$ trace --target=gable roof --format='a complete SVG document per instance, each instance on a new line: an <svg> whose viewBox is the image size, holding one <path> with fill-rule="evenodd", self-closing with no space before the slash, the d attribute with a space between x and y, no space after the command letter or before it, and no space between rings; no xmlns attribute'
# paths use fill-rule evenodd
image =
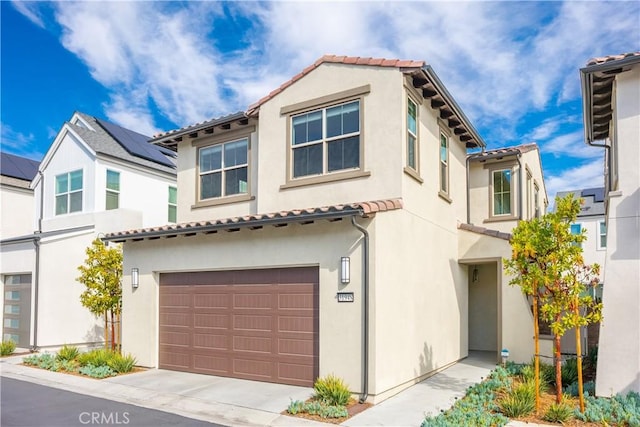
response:
<svg viewBox="0 0 640 427"><path fill-rule="evenodd" d="M585 67L580 70L582 89L585 141L590 142L605 139L609 137L610 122L613 117L613 110L612 99L613 85L616 75L630 69L640 63L640 51L616 55L611 55L590 59Z"/></svg>
<svg viewBox="0 0 640 427"><path fill-rule="evenodd" d="M229 129L232 123L242 126L247 125L250 118L259 116L260 106L272 99L287 88L323 64L340 64L361 66L394 68L410 77L413 85L422 95L426 99L430 100L430 107L438 110L439 116L459 139L464 142L467 148L486 147L485 143L461 109L430 66L423 61L329 55L325 55L297 74L264 97L249 106L246 112L233 114L156 135L151 141L156 144L173 145L182 140L183 136L197 137L199 131L203 130L207 133L212 133L214 128Z"/></svg>
<svg viewBox="0 0 640 427"><path fill-rule="evenodd" d="M605 206L604 187L599 187L597 188L592 188L577 190L557 192L557 197L564 197L569 194L573 194L575 198L581 198L585 201L581 206L581 210L577 217L600 216L605 216Z"/></svg>
<svg viewBox="0 0 640 427"><path fill-rule="evenodd" d="M351 203L304 209L296 209L264 214L245 215L245 216L168 225L158 227L110 233L102 239L106 241L122 242L130 240L156 239L160 237L175 237L179 235L191 236L201 233L209 234L224 230L229 231L237 231L242 228L259 229L266 225L279 227L294 223L310 223L316 220L333 220L358 215L362 217L370 217L379 212L402 209L403 205L401 198L375 201Z"/></svg>
<svg viewBox="0 0 640 427"><path fill-rule="evenodd" d="M27 181L31 181L36 176L40 162L30 159L4 152L0 152L0 175Z"/></svg>
<svg viewBox="0 0 640 427"><path fill-rule="evenodd" d="M175 175L175 153L169 151L161 147L148 143L146 148L153 151L158 158L160 156L167 161L161 162L153 160L149 160L149 156L142 157L140 153L133 153L125 148L127 143L120 140L124 135L137 137L139 141L143 138L148 139L148 137L111 123L80 112L76 112L80 117L91 125L92 129L88 129L83 126L69 122L64 124L74 131L94 152L130 162L141 166ZM117 134L113 135L114 129L122 131L123 135ZM111 132L106 130L107 123Z"/></svg>

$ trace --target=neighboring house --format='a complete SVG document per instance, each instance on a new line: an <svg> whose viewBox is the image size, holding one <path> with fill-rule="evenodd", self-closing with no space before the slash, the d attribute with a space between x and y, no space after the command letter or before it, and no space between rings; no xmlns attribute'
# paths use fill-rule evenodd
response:
<svg viewBox="0 0 640 427"><path fill-rule="evenodd" d="M104 240L124 243L123 351L132 353L143 366L308 386L320 375L333 373L345 379L352 391L376 403L468 355L476 337L470 337L470 317L488 304L495 310L506 283L502 280L501 260L508 245L508 234L459 223L467 223L467 150L486 145L429 65L423 62L332 56L323 57L243 112L158 135L151 142L178 150L178 214L181 224L109 233ZM501 346L508 346L524 360L530 360L532 345L517 349L529 331L510 331L508 325L532 327L526 299L515 289L509 297L523 308L514 314L519 321L482 319L494 342L477 346L498 359ZM494 281L488 296L470 296L474 262L460 247L475 238L501 241L500 253L482 252L480 263L494 263L491 270L477 280ZM546 201L537 150L514 149L514 165L521 150L540 188L539 206L542 210ZM479 197L490 198L486 185ZM498 329L508 330L498 338Z"/></svg>
<svg viewBox="0 0 640 427"><path fill-rule="evenodd" d="M39 162L34 160L3 152L0 153L0 239L23 235L33 231L34 199L34 193L30 186L31 181L37 174Z"/></svg>
<svg viewBox="0 0 640 427"><path fill-rule="evenodd" d="M3 336L15 340L19 347L36 349L60 346L64 344L89 345L103 341L104 324L80 304L79 295L85 287L75 280L80 275L77 269L86 259L85 250L97 236L123 228L153 226L175 222L175 199L175 177L174 152L148 144L147 137L77 111L62 127L41 163L31 185L35 197L30 207L25 206L23 215L32 221L29 231L17 236L1 237L1 274L4 298L0 307L3 313ZM3 227L11 227L16 218L8 225L3 212ZM14 287L16 277L20 277L20 289Z"/></svg>
<svg viewBox="0 0 640 427"><path fill-rule="evenodd" d="M590 145L605 147L605 197L606 225L608 233L603 275L603 320L601 325L596 383L596 394L603 396L630 391L640 392L640 170L638 166L640 159L640 52L591 59L581 71L585 135L586 142Z"/></svg>
<svg viewBox="0 0 640 427"><path fill-rule="evenodd" d="M33 231L34 209L34 195L30 185L38 170L39 162L0 151L0 241L25 234ZM2 300L13 299L20 302L13 304L7 311L1 304L3 323L17 328L2 330L2 340L13 339L17 344L20 336L29 333L28 327L29 321L31 270L30 266L16 267L11 274L3 275L1 282L4 286L0 288ZM33 248L33 242L27 242L23 246ZM0 259L0 263L5 261Z"/></svg>
<svg viewBox="0 0 640 427"><path fill-rule="evenodd" d="M607 243L607 233L605 217L604 187L579 190L557 192L557 197L565 197L571 193L575 199L583 199L581 210L575 223L571 224L571 232L577 234L586 231L586 240L582 242L584 262L589 265L598 264L601 269L599 277L601 283L592 291L592 296L598 300L602 300L603 273ZM587 354L588 350L598 345L599 323L581 328L581 348L583 354ZM576 354L575 335L572 330L563 335L561 346L562 353L571 354ZM547 334L551 333L547 330Z"/></svg>
<svg viewBox="0 0 640 427"><path fill-rule="evenodd" d="M520 220L527 220L544 215L548 204L538 146L534 142L513 147L495 149L472 154L467 157L468 189L468 201L466 220L461 220L459 236L459 262L469 266L469 350L508 349L510 360L525 362L530 360L533 354L533 322L530 302L524 297L519 287L509 286L510 277L504 272L503 259L511 257L510 233ZM543 345L541 353L551 355L551 341L547 346Z"/></svg>

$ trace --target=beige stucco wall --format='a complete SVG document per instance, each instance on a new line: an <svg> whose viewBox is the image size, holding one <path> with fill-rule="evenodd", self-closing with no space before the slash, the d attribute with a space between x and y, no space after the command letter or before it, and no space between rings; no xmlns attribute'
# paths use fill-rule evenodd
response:
<svg viewBox="0 0 640 427"><path fill-rule="evenodd" d="M375 221L375 259L371 297L375 304L371 316L372 342L372 360L371 393L385 397L398 391L400 387L410 385L422 376L467 356L467 288L466 267L458 265L456 230L446 227L407 209L379 214Z"/></svg>
<svg viewBox="0 0 640 427"><path fill-rule="evenodd" d="M320 375L334 374L343 377L353 392L361 392L362 363L362 269L362 234L353 227L348 220L338 222L321 221L313 224L303 225L294 224L278 228L268 226L260 230L242 230L232 233L222 231L216 234L137 242L126 242L123 247L125 255L123 289L123 351L133 354L141 365L155 367L158 363L158 286L159 273L166 272L308 266L319 266L319 312L320 320L319 343ZM351 256L351 281L347 286L339 283L339 265L341 256ZM129 274L133 266L140 269L140 284L138 290L132 291ZM355 303L337 303L336 296L337 291L354 292Z"/></svg>
<svg viewBox="0 0 640 427"><path fill-rule="evenodd" d="M459 230L458 250L460 262L471 266L475 264L494 262L499 291L498 298L498 347L509 349L510 355L508 359L517 362L529 362L534 353L533 332L533 317L529 303L518 287L509 286L510 277L504 272L502 260L511 256L511 250L508 241L463 230ZM491 268L487 265L482 268Z"/></svg>
<svg viewBox="0 0 640 427"><path fill-rule="evenodd" d="M535 214L533 186L537 184L540 192L539 201L540 215L544 215L547 199L546 190L544 184L541 164L537 150L532 150L521 154L522 171L515 155L506 156L502 159L490 160L486 162L470 161L469 175L470 223L487 228L504 232L510 232L515 227L520 216L520 207L522 206L522 219L531 219ZM512 198L512 215L504 219L490 218L491 210L491 170L512 168L512 180L514 192ZM531 173L532 180L527 181L527 171Z"/></svg>
<svg viewBox="0 0 640 427"><path fill-rule="evenodd" d="M609 202L607 219L608 237L604 274L603 303L603 321L601 325L596 386L596 394L603 396L630 391L640 392L640 291L640 206L640 172L638 165L640 158L640 138L638 134L640 127L640 96L638 90L640 83L640 66L636 65L632 70L616 75L615 88L615 131L616 139L611 143L617 145L618 183L617 191L609 193Z"/></svg>

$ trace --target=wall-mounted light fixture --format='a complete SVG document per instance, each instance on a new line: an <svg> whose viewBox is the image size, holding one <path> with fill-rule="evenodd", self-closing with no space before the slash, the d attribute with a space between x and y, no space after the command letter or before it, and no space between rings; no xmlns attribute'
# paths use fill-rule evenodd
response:
<svg viewBox="0 0 640 427"><path fill-rule="evenodd" d="M341 257L341 283L344 284L348 284L350 281L350 258L348 257Z"/></svg>
<svg viewBox="0 0 640 427"><path fill-rule="evenodd" d="M139 269L137 268L132 268L131 271L131 285L133 289L137 289L139 285Z"/></svg>
<svg viewBox="0 0 640 427"><path fill-rule="evenodd" d="M478 266L476 265L473 266L472 275L472 282L478 282L479 278L479 273Z"/></svg>

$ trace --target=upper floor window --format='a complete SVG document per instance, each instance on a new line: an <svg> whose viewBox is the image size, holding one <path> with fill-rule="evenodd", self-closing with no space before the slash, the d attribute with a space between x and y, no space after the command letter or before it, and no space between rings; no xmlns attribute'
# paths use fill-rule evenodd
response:
<svg viewBox="0 0 640 427"><path fill-rule="evenodd" d="M200 148L199 153L199 168L200 200L216 198L248 193L248 137L237 140Z"/></svg>
<svg viewBox="0 0 640 427"><path fill-rule="evenodd" d="M442 193L449 194L449 172L448 168L449 160L449 139L447 134L440 130L439 158L440 180L440 190Z"/></svg>
<svg viewBox="0 0 640 427"><path fill-rule="evenodd" d="M83 183L83 171L80 170L75 171L63 174L57 175L55 179L55 214L58 215L82 211Z"/></svg>
<svg viewBox="0 0 640 427"><path fill-rule="evenodd" d="M417 146L418 136L417 122L418 116L418 109L416 103L409 98L407 98L407 166L417 172L418 170L418 144Z"/></svg>
<svg viewBox="0 0 640 427"><path fill-rule="evenodd" d="M342 104L315 110L293 116L291 120L292 130L291 148L292 152L292 174L293 178L327 174L333 172L350 169L356 169L360 167L360 101L356 100Z"/></svg>
<svg viewBox="0 0 640 427"><path fill-rule="evenodd" d="M511 169L503 169L501 170L494 170L492 173L492 181L493 205L492 212L494 216L507 215L512 215L511 196L511 183L512 173Z"/></svg>
<svg viewBox="0 0 640 427"><path fill-rule="evenodd" d="M574 235L578 235L582 234L582 228L581 224L577 223L575 223L570 225L570 233ZM574 243L575 246L582 246L582 244L580 243Z"/></svg>
<svg viewBox="0 0 640 427"><path fill-rule="evenodd" d="M536 182L535 184L534 182L534 212L535 218L539 218L541 216L540 209L540 202L539 198L540 194L539 187Z"/></svg>
<svg viewBox="0 0 640 427"><path fill-rule="evenodd" d="M604 221L599 221L598 224L598 236L597 249L606 249L607 245L607 235L606 222Z"/></svg>
<svg viewBox="0 0 640 427"><path fill-rule="evenodd" d="M117 209L119 206L120 182L120 173L112 170L107 170L106 175L106 210Z"/></svg>
<svg viewBox="0 0 640 427"><path fill-rule="evenodd" d="M168 186L168 222L173 223L177 223L177 188L173 186Z"/></svg>

